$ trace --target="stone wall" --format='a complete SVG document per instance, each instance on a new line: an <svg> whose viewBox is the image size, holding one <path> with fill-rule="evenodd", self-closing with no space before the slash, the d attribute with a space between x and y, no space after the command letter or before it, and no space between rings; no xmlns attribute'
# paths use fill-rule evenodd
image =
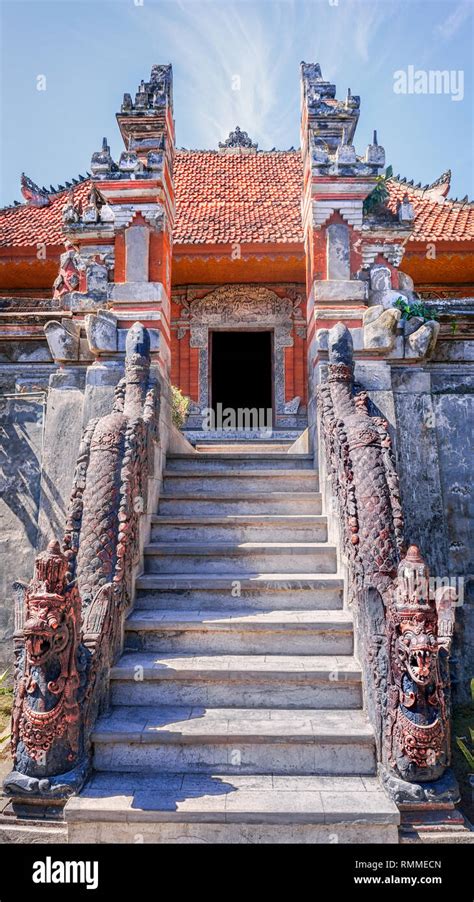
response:
<svg viewBox="0 0 474 902"><path fill-rule="evenodd" d="M368 391L372 413L382 415L388 420L396 455L405 521L406 541L420 545L434 579L448 581L458 589L460 597L456 615L455 639L451 661L454 699L458 702L467 702L470 697L470 682L474 675L474 588L473 531L474 509L472 468L472 425L474 417L474 343L463 340L439 340L432 358L427 362L408 365L391 363L387 360L359 359L356 364L355 377L358 386Z"/></svg>
<svg viewBox="0 0 474 902"><path fill-rule="evenodd" d="M455 632L451 661L453 693L456 703L466 703L470 698L470 684L474 674L474 554L473 528L474 514L472 448L474 412L474 343L473 339L474 300L432 302L438 309L441 325L437 344L431 356L418 361L394 359L393 352L376 354L361 347L359 327L351 327L355 348L355 389L368 392L370 414L384 417L388 422L396 457L405 522L405 540L419 545L437 585L449 584L455 587L459 595ZM316 333L309 361L311 393L308 407L310 444L319 459L322 489L327 510L333 510L331 490L326 478L323 443L318 433L316 418L315 386L323 380L327 362L327 330L323 329ZM337 523L330 518L330 539L338 541Z"/></svg>
<svg viewBox="0 0 474 902"><path fill-rule="evenodd" d="M14 627L14 604L15 596L13 584L16 580L28 581L31 577L35 554L40 491L41 457L44 416L48 376L39 365L35 370L35 380L30 382L25 377L25 367L20 361L6 366L0 365L0 672L12 663L12 638Z"/></svg>
<svg viewBox="0 0 474 902"><path fill-rule="evenodd" d="M474 521L472 427L474 416L474 365L467 360L458 359L463 355L472 359L473 343L453 342L449 349L440 344L438 353L426 367L401 370L393 367L392 382L397 430L397 455L402 497L407 527L407 538L422 547L432 575L439 579L452 579L460 595L456 618L456 629L452 660L453 691L457 701L468 701L470 694L470 682L474 675L474 546L472 530Z"/></svg>

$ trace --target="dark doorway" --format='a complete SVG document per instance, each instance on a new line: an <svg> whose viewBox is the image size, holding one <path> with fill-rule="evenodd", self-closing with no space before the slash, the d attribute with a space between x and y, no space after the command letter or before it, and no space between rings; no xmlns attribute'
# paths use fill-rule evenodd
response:
<svg viewBox="0 0 474 902"><path fill-rule="evenodd" d="M211 334L211 390L212 408L216 412L218 403L222 405L221 409L230 408L236 411L243 408L272 409L272 333L263 331L249 332L230 332L216 331Z"/></svg>

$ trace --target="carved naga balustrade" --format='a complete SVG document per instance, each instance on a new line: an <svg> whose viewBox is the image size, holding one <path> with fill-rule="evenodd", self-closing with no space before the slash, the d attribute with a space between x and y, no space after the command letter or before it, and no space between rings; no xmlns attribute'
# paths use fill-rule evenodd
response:
<svg viewBox="0 0 474 902"><path fill-rule="evenodd" d="M374 728L381 777L388 791L398 803L457 801L457 785L447 768L450 760L450 698L449 655L454 622L456 595L452 588L431 589L428 569L417 546L412 545L405 551L402 513L398 480L387 422L382 418L369 415L366 392L354 393L352 339L349 330L339 322L329 333L329 359L327 380L318 387L318 413L332 497L336 500L339 516L341 550L347 564L348 602L353 608L363 669L366 707Z"/></svg>
<svg viewBox="0 0 474 902"><path fill-rule="evenodd" d="M123 614L131 600L133 573L140 556L139 528L140 514L146 511L148 477L151 473L153 442L157 437L158 409L158 384L150 378L150 344L148 331L136 322L127 335L124 378L118 383L111 413L90 421L84 431L78 455L63 545L53 541L36 560L34 577L28 586L23 586L23 597L17 613L15 695L12 723L12 749L15 767L5 780L5 790L16 799L49 804L63 800L80 788L89 770L90 732L98 712L107 700L109 670L120 648Z"/></svg>

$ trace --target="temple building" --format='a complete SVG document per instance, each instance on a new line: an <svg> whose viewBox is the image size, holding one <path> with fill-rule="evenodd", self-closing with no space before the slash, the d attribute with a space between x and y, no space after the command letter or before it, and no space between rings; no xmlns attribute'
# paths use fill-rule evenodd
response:
<svg viewBox="0 0 474 902"><path fill-rule="evenodd" d="M0 826L11 842L32 797L43 819L63 818L64 836L77 841L131 842L138 831L147 841L264 842L391 842L435 829L462 836L466 826L450 761L450 705L468 699L474 626L470 582L470 441L467 423L472 414L474 316L474 202L450 198L450 171L424 187L392 172L375 130L369 147L355 150L360 98L350 92L341 100L317 64L301 63L301 149L262 150L239 125L212 150L176 148L171 65L155 65L134 96L126 93L116 118L125 148L114 161L106 137L91 157L90 172L48 189L21 175L23 202L0 210L0 420L2 432L0 655L5 666L17 659L12 772L4 784L12 803ZM152 820L140 782L145 775L181 814ZM136 798L132 809L113 807L106 790L112 787ZM181 422L172 411L175 388L188 400ZM64 633L64 648L52 639L52 620ZM134 684L133 666L143 667L143 682Z"/></svg>

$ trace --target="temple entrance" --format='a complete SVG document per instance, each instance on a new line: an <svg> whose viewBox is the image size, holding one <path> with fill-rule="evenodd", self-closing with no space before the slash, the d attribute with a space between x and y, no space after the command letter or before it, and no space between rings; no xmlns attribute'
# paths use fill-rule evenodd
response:
<svg viewBox="0 0 474 902"><path fill-rule="evenodd" d="M273 400L272 331L212 331L210 335L211 366L210 374L211 405L216 417L216 425L226 410L235 411L236 420L235 429L262 428L271 426ZM254 411L258 411L258 425L255 419L256 415ZM250 421L248 411L253 411Z"/></svg>

